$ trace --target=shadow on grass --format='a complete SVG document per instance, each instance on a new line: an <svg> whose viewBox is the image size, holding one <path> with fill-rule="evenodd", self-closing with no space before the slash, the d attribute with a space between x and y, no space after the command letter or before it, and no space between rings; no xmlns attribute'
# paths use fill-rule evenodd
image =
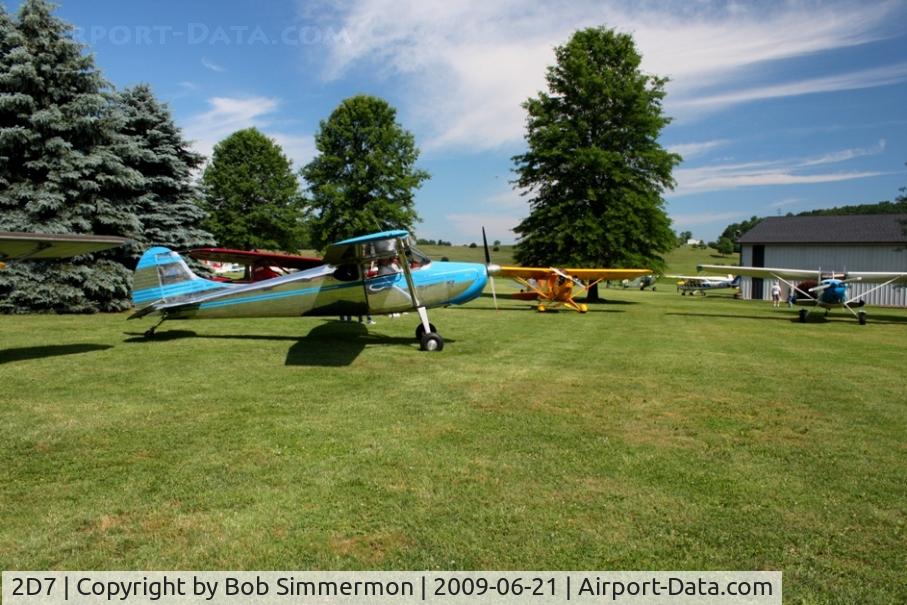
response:
<svg viewBox="0 0 907 605"><path fill-rule="evenodd" d="M110 349L112 345L90 344L69 344L67 345L52 345L6 349L0 350L0 364L35 359L67 355L79 354Z"/></svg>
<svg viewBox="0 0 907 605"><path fill-rule="evenodd" d="M764 316L737 314L667 312L666 315L722 318L730 318L785 321L792 323L801 323L797 314L790 315L786 313L780 316ZM857 319L851 315L835 314L825 315L820 311L808 315L805 323L814 324L839 323L852 323L857 324ZM867 313L867 323L882 325L907 325L907 317L887 315L875 315Z"/></svg>
<svg viewBox="0 0 907 605"><path fill-rule="evenodd" d="M527 311L535 313L537 312L534 304L528 303L524 305L501 305L499 301L498 311L511 312L523 312ZM605 309L590 307L586 314L611 313L626 313L621 309ZM494 307L463 306L457 308L457 311L464 310L495 311ZM577 311L563 307L558 308L548 309L543 314L555 314L560 312L573 313Z"/></svg>
<svg viewBox="0 0 907 605"><path fill-rule="evenodd" d="M366 346L389 345L419 347L415 337L399 337L370 333L366 325L356 322L327 321L313 328L306 336L263 335L247 334L201 334L188 330L161 330L150 339L146 339L142 333L128 331L125 343L141 343L150 344L190 338L245 340L288 341L293 343L288 350L285 362L286 366L317 366L336 367L350 365ZM445 338L445 344L457 341Z"/></svg>
<svg viewBox="0 0 907 605"><path fill-rule="evenodd" d="M678 312L666 312L665 315L672 316L686 316L693 317L716 318L750 319L776 321L786 321L799 322L797 315L791 317L787 315L781 316L767 316L739 314L717 313Z"/></svg>

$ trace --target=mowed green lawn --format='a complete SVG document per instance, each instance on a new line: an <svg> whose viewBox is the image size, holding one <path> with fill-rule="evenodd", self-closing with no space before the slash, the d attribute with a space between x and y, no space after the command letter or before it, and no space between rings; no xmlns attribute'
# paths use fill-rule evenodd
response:
<svg viewBox="0 0 907 605"><path fill-rule="evenodd" d="M488 295L463 307L433 311L430 316L448 342L442 353L420 353L413 337L415 313L368 327L313 318L166 322L154 342L139 338L152 320L126 321L126 315L64 316L7 316L0 318L0 569L542 569L783 570L786 603L891 603L907 601L907 386L907 312L872 307L866 327L840 312L807 324L798 323L794 312L720 295L682 297L663 284L657 292L602 289L607 300L584 316L571 312L536 314L524 303L505 299L496 313Z"/></svg>

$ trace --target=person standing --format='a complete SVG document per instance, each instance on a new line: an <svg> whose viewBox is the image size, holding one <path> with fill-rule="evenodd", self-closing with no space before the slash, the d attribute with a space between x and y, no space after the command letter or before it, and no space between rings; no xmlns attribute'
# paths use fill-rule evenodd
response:
<svg viewBox="0 0 907 605"><path fill-rule="evenodd" d="M776 280L771 287L772 307L776 308L780 307L781 293L781 288L779 283Z"/></svg>

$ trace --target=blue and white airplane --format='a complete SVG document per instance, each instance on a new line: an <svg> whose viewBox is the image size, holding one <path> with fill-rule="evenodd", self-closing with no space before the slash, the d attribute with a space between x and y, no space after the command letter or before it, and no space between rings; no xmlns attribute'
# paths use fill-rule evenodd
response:
<svg viewBox="0 0 907 605"><path fill-rule="evenodd" d="M862 297L889 284L907 284L907 272L868 272L824 273L820 270L810 270L720 265L698 265L698 271L727 273L765 279L774 279L784 283L797 294L796 303L824 308L827 316L829 309L843 307L856 317L861 325L866 324L866 313L862 309L865 303ZM849 295L849 285L854 282L878 283L877 286L861 293L858 298ZM799 309L799 320L804 323L812 309ZM861 309L855 312L854 307Z"/></svg>
<svg viewBox="0 0 907 605"><path fill-rule="evenodd" d="M406 231L394 230L349 239L330 245L320 266L252 283L234 284L208 280L195 275L177 253L162 247L150 248L141 258L134 274L133 299L136 309L130 319L159 313L161 320L145 332L146 338L151 338L160 324L167 319L186 318L226 318L377 315L417 310L421 321L416 330L416 337L423 351L440 351L444 345L443 339L428 319L427 308L465 303L479 296L495 266L470 263L432 261L416 247Z"/></svg>

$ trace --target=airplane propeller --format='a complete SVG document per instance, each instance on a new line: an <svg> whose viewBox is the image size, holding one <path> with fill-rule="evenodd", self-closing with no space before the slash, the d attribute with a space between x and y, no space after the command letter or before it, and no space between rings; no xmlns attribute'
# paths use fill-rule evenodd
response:
<svg viewBox="0 0 907 605"><path fill-rule="evenodd" d="M482 230L484 251L486 267L491 284L494 304L496 311L499 311L496 295L495 282L493 272L496 272L499 268L498 266L492 264L484 226L483 225Z"/></svg>

